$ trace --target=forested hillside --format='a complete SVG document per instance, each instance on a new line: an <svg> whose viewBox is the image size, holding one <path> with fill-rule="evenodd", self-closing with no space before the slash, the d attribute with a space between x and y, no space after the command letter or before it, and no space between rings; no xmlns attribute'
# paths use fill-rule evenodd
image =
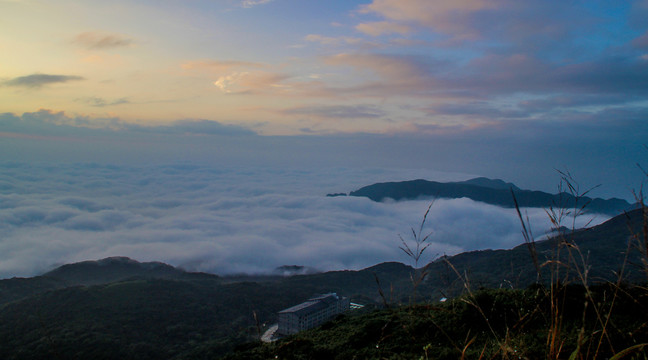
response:
<svg viewBox="0 0 648 360"><path fill-rule="evenodd" d="M439 258L419 270L400 263L384 263L359 271L335 271L308 275L231 277L189 272L159 263L143 263L120 257L65 265L36 278L0 280L0 359L48 359L59 358L88 359L194 359L224 356L234 350L232 358L262 358L270 353L289 358L316 358L316 354L335 354L341 358L349 358L354 353L369 357L420 356L455 358L464 350L469 354L507 354L516 349L532 359L548 349L542 346L553 326L559 326L560 336L565 342L557 354L563 357L580 346L587 346L586 354L610 354L639 343L648 327L645 288L622 284L641 284L646 282L645 245L642 235L646 212L640 209L619 216L591 229L564 232L551 239L521 245L511 250L480 251ZM361 317L350 314L325 326L321 332L308 332L267 347L253 345L260 333L276 320L276 312L300 302L317 293L336 292L368 306ZM451 298L447 304L440 304L439 299ZM597 332L604 331L606 335L601 339Z"/></svg>

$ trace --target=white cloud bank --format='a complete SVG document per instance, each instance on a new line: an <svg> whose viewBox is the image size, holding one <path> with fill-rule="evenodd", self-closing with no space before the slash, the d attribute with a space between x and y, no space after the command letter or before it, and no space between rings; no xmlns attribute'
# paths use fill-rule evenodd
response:
<svg viewBox="0 0 648 360"><path fill-rule="evenodd" d="M363 268L384 261L409 261L399 249L398 233L407 239L411 226L418 226L429 201L375 203L365 198L345 197L325 197L326 193L354 190L372 182L422 177L443 181L457 179L461 176L427 171L322 169L314 171L248 168L220 168L189 165L162 165L134 167L87 164L61 165L37 165L22 163L0 163L0 278L37 275L59 264L119 255L131 257L141 261L162 261L191 270L220 273L265 272L281 265L296 264L309 266L322 270ZM433 231L428 256L457 253L462 251L491 248L509 248L522 242L519 223L514 211L465 200L436 200L428 218L428 229ZM550 227L542 209L528 209L529 216L538 235ZM593 222L602 222L606 217L599 216Z"/></svg>

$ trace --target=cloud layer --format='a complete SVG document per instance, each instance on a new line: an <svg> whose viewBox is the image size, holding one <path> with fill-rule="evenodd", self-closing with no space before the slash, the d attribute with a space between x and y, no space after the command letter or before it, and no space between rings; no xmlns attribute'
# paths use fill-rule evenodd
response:
<svg viewBox="0 0 648 360"><path fill-rule="evenodd" d="M79 76L69 75L38 74L29 75L18 77L6 81L3 83L7 86L18 87L23 87L35 89L40 88L47 85L59 83L64 83L72 81L84 80L84 78Z"/></svg>
<svg viewBox="0 0 648 360"><path fill-rule="evenodd" d="M108 49L133 46L134 40L122 35L92 31L88 32L84 32L79 34L74 38L73 43L85 48L93 50L102 49Z"/></svg>
<svg viewBox="0 0 648 360"><path fill-rule="evenodd" d="M420 111L449 118L468 113L475 117L487 119L490 113L502 117L500 121L487 121L483 124L443 126L410 122L404 127L395 124L393 134L331 134L326 131L331 123L344 122L361 125L376 121L383 115L381 108L370 104L327 106L312 105L284 109L279 114L285 116L299 116L305 120L303 131L313 134L308 136L261 136L256 133L256 127L249 128L205 119L184 119L154 126L133 124L116 117L92 117L69 114L45 109L20 115L8 113L0 114L0 153L11 154L11 160L34 162L92 162L136 165L175 162L189 162L230 167L325 168L338 167L351 168L424 169L505 179L514 182L520 187L551 192L556 190L556 170L571 172L584 188L600 185L597 196L624 198L633 202L632 189L638 189L646 178L636 165L645 167L647 151L643 145L648 134L647 111L642 107L614 106L586 114L563 109L558 112L562 119L558 121L547 115L529 121L519 121L517 111L493 108L487 102L471 102L473 109L450 105L428 106ZM525 106L532 109L548 101L560 106L565 103L587 104L601 100L588 97L574 98L555 97L550 99L525 102ZM611 104L625 100L611 97L606 99ZM413 177L402 176L394 180L411 180Z"/></svg>
<svg viewBox="0 0 648 360"><path fill-rule="evenodd" d="M259 168L213 168L186 164L132 167L94 164L48 164L5 163L0 166L0 232L0 278L35 275L58 264L117 255L129 256L142 261L157 260L194 270L222 273L267 272L278 266L290 264L304 265L322 270L363 268L384 261L409 261L399 249L398 234L408 239L411 226L417 227L429 202L376 203L364 198L346 197L324 197L326 193L354 189L366 183L397 176L398 171L378 170L321 169L317 171ZM430 213L426 230L433 232L428 260L434 256L484 248L509 248L522 242L519 224L514 211L460 199L436 201ZM529 209L528 213L537 235L550 227L542 209ZM437 179L446 180L454 175L427 173ZM606 218L597 216L595 224Z"/></svg>

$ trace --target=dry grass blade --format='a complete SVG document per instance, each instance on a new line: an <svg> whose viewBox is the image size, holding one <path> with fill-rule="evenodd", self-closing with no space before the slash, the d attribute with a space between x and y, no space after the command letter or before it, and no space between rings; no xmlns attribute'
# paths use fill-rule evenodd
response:
<svg viewBox="0 0 648 360"><path fill-rule="evenodd" d="M418 269L419 262L425 251L431 244L427 242L432 233L431 231L423 237L423 230L425 226L429 212L435 201L433 200L429 205L424 215L420 225L418 232L413 228L411 228L413 244L411 247L405 239L399 234L399 238L401 242L402 246L398 246L404 253L414 261L414 267Z"/></svg>
<svg viewBox="0 0 648 360"><path fill-rule="evenodd" d="M526 222L522 215L518 201L512 188L511 187L510 191L513 198L515 208L522 227L522 233L523 237L531 255L534 266L536 270L537 277L537 281L541 282L542 278L541 271L539 263L538 256L535 245L535 240L529 226L527 225L529 220L527 216Z"/></svg>
<svg viewBox="0 0 648 360"><path fill-rule="evenodd" d="M376 273L373 273L374 277L378 287L378 291L381 298L384 306L385 308L389 308L390 307L388 302L383 291L378 277Z"/></svg>
<svg viewBox="0 0 648 360"><path fill-rule="evenodd" d="M466 352L471 344L476 341L477 337L472 337L466 344L463 348L461 354L461 358L462 360L466 359Z"/></svg>
<svg viewBox="0 0 648 360"><path fill-rule="evenodd" d="M643 344L638 344L625 349L619 352L609 359L612 360L618 360L637 351L641 351L644 347L648 346L648 343L641 343Z"/></svg>
<svg viewBox="0 0 648 360"><path fill-rule="evenodd" d="M423 236L423 231L430 211L435 201L433 200L429 205L426 210L417 232L414 228L410 228L412 235L412 246L399 234L399 238L402 245L398 247L409 257L413 260L413 264L414 270L410 277L413 287L413 291L410 297L410 305L414 304L416 300L416 294L418 287L424 280L428 273L428 271L424 269L419 272L419 263L423 255L432 243L427 242L432 234L432 231Z"/></svg>

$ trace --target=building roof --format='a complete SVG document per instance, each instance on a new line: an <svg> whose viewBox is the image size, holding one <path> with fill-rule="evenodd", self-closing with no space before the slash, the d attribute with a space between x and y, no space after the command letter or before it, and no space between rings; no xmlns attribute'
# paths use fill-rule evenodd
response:
<svg viewBox="0 0 648 360"><path fill-rule="evenodd" d="M297 315L301 315L310 313L326 308L339 299L336 293L330 293L311 298L304 302L289 308L279 311L279 314L289 313L293 313Z"/></svg>

